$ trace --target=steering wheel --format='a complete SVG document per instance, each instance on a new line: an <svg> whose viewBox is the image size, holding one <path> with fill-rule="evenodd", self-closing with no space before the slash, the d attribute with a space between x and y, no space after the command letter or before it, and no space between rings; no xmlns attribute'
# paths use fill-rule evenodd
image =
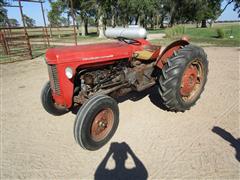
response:
<svg viewBox="0 0 240 180"><path fill-rule="evenodd" d="M135 39L128 38L124 37L117 37L118 40L122 42L124 42L128 44L141 45L141 42Z"/></svg>

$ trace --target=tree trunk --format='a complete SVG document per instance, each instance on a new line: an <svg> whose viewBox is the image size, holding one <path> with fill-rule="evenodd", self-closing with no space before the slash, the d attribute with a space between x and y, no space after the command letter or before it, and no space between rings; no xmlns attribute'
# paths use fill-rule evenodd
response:
<svg viewBox="0 0 240 180"><path fill-rule="evenodd" d="M207 22L205 18L204 20L202 20L201 24L201 28L207 28Z"/></svg>
<svg viewBox="0 0 240 180"><path fill-rule="evenodd" d="M156 20L156 27L158 30L159 26L159 15L157 15Z"/></svg>
<svg viewBox="0 0 240 180"><path fill-rule="evenodd" d="M77 36L80 36L81 32L81 30L80 26L81 22L80 23L79 18L76 18L76 22L77 32Z"/></svg>
<svg viewBox="0 0 240 180"><path fill-rule="evenodd" d="M164 28L164 16L161 16L160 28Z"/></svg>
<svg viewBox="0 0 240 180"><path fill-rule="evenodd" d="M50 22L50 37L51 39L53 35L52 32L52 24Z"/></svg>
<svg viewBox="0 0 240 180"><path fill-rule="evenodd" d="M139 14L137 21L137 24L140 28L141 24L141 16Z"/></svg>
<svg viewBox="0 0 240 180"><path fill-rule="evenodd" d="M114 6L111 6L112 16L111 21L111 25L113 29L116 25L116 15Z"/></svg>
<svg viewBox="0 0 240 180"><path fill-rule="evenodd" d="M196 24L196 28L199 28L199 22L197 20Z"/></svg>
<svg viewBox="0 0 240 180"><path fill-rule="evenodd" d="M85 21L83 16L81 16L81 36L86 36L85 25Z"/></svg>
<svg viewBox="0 0 240 180"><path fill-rule="evenodd" d="M67 14L67 18L68 28L70 25L70 13Z"/></svg>
<svg viewBox="0 0 240 180"><path fill-rule="evenodd" d="M138 25L139 21L138 23L139 19L139 15L138 14L135 18L135 25Z"/></svg>
<svg viewBox="0 0 240 180"><path fill-rule="evenodd" d="M143 16L145 17L143 22L143 26L146 30L147 28L147 15Z"/></svg>
<svg viewBox="0 0 240 180"><path fill-rule="evenodd" d="M213 25L213 20L211 19L209 24L210 24L211 29Z"/></svg>
<svg viewBox="0 0 240 180"><path fill-rule="evenodd" d="M175 23L175 18L176 17L172 16L170 22L170 27L172 27Z"/></svg>
<svg viewBox="0 0 240 180"><path fill-rule="evenodd" d="M151 29L154 29L154 23L155 25L154 21L153 14L150 16L151 20Z"/></svg>
<svg viewBox="0 0 240 180"><path fill-rule="evenodd" d="M88 35L88 18L87 17L84 19L84 23L85 35Z"/></svg>
<svg viewBox="0 0 240 180"><path fill-rule="evenodd" d="M130 17L129 22L129 23L131 26L134 19L133 17Z"/></svg>
<svg viewBox="0 0 240 180"><path fill-rule="evenodd" d="M111 25L113 29L116 25L115 16L115 14L113 14L111 20Z"/></svg>
<svg viewBox="0 0 240 180"><path fill-rule="evenodd" d="M175 9L175 4L171 7L170 14L170 18L171 16L170 21L170 27L172 27L175 23L175 13L176 7Z"/></svg>
<svg viewBox="0 0 240 180"><path fill-rule="evenodd" d="M100 15L99 19L98 20L98 26L99 34L99 38L104 38L105 37L104 34L104 26L103 19L103 15Z"/></svg>
<svg viewBox="0 0 240 180"><path fill-rule="evenodd" d="M123 24L125 24L124 27L128 27L129 23L129 15L127 14L124 20L125 23Z"/></svg>

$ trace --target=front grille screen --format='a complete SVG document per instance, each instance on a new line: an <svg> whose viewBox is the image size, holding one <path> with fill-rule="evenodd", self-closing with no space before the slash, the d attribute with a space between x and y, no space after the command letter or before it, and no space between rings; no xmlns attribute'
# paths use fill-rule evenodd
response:
<svg viewBox="0 0 240 180"><path fill-rule="evenodd" d="M50 79L51 87L55 94L60 95L60 88L58 76L56 65L48 65L48 70Z"/></svg>

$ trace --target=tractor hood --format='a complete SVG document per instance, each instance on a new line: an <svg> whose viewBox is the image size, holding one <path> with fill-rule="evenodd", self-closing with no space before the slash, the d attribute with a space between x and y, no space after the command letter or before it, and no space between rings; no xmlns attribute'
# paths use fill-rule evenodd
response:
<svg viewBox="0 0 240 180"><path fill-rule="evenodd" d="M93 44L83 45L73 46L63 47L51 48L47 50L46 55L46 62L49 64L55 64L70 63L77 62L81 64L89 64L93 63L119 59L125 58L129 58L132 54L133 51L136 50L140 49L143 47L140 45L130 45L126 43L122 42L114 42L112 43L107 43Z"/></svg>

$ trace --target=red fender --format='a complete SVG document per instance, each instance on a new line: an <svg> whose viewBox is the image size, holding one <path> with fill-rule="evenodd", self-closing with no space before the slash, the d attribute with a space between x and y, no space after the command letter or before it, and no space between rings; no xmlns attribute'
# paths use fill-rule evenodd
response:
<svg viewBox="0 0 240 180"><path fill-rule="evenodd" d="M164 65L173 54L175 50L176 51L179 50L181 46L185 46L189 44L189 43L188 39L184 38L184 39L182 38L181 40L175 41L166 47L164 50L159 56L156 62L156 66L160 68L161 69L162 69Z"/></svg>

